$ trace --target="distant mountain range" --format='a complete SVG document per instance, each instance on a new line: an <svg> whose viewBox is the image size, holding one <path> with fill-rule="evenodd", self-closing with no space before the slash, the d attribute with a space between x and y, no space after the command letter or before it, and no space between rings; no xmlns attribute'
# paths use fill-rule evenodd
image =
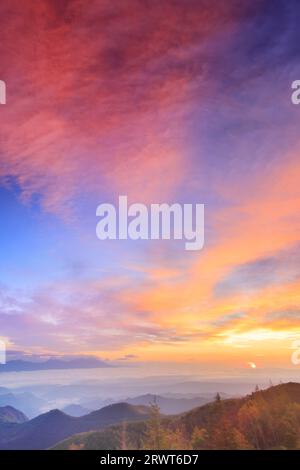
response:
<svg viewBox="0 0 300 470"><path fill-rule="evenodd" d="M97 368L110 367L112 366L103 361L95 358L77 358L79 359L66 360L54 359L50 359L46 361L42 362L33 362L21 360L13 360L9 361L5 364L0 364L0 372L7 372L30 371L50 370L73 369L80 369Z"/></svg>
<svg viewBox="0 0 300 470"><path fill-rule="evenodd" d="M23 413L16 409L10 406L6 406L4 407L0 407L0 426L4 423L24 423L24 422L28 421L28 419Z"/></svg>
<svg viewBox="0 0 300 470"><path fill-rule="evenodd" d="M167 415L174 414L178 414L213 401L217 392L213 393L189 397L181 396L169 396L154 394L145 394L134 397L123 398L118 400L102 400L98 398L87 400L79 404L84 408L91 409L96 409L100 407L120 401L136 405L143 405L148 406L155 403L158 405L162 413ZM228 394L220 393L221 398L229 398ZM65 408L64 411L69 412ZM72 411L70 414L73 415Z"/></svg>
<svg viewBox="0 0 300 470"><path fill-rule="evenodd" d="M133 398L129 398L125 400L128 403L135 405L147 405L156 403L159 406L161 413L168 415L171 414L178 414L192 409L203 405L212 401L212 397L208 397L182 398L178 398L166 397L158 395L150 394L147 394L139 396Z"/></svg>
<svg viewBox="0 0 300 470"><path fill-rule="evenodd" d="M132 449L157 449L156 444L150 441L158 432L161 449L300 449L300 383L289 383L275 386L268 389L254 392L241 398L224 399L218 395L212 402L197 406L186 412L172 413L175 411L207 399L207 397L185 398L166 397L148 394L128 399L131 403L126 402L116 403L81 416L86 410L81 405L75 404L64 408L71 414L56 409L29 420L25 414L12 406L0 406L0 449L45 449L49 448L66 449L85 449L112 450L126 447ZM170 414L153 414L154 407L145 406L154 403ZM6 400L10 397L9 390L3 387L0 391L0 399ZM26 396L29 400L36 398L27 393L18 393L26 405Z"/></svg>
<svg viewBox="0 0 300 470"><path fill-rule="evenodd" d="M167 397L155 394L148 394L116 400L100 399L89 400L81 403L70 403L62 408L63 412L75 417L80 417L89 413L92 411L114 403L125 402L134 405L141 405L148 406L154 402L159 406L162 413L167 415L172 414L178 414L192 409L207 403L214 399L215 394L212 393L205 396L199 396L190 398L180 397ZM51 405L48 401L37 396L30 392L18 392L3 388L2 392L0 391L0 406L4 406L8 405L23 411L29 418L35 417L45 411L50 410ZM220 394L222 397L227 395ZM54 403L56 397L54 396Z"/></svg>
<svg viewBox="0 0 300 470"><path fill-rule="evenodd" d="M65 413L71 416L75 417L79 417L83 416L92 412L93 411L89 409L82 406L78 404L71 404L66 406L61 410Z"/></svg>
<svg viewBox="0 0 300 470"><path fill-rule="evenodd" d="M29 392L17 393L13 393L8 390L8 393L0 393L0 407L11 406L16 409L21 410L30 418L37 416L40 412L43 407L47 406L47 402Z"/></svg>
<svg viewBox="0 0 300 470"><path fill-rule="evenodd" d="M134 406L127 403L120 403L108 406L81 417L72 417L59 410L53 410L43 414L31 420L23 422L0 422L0 450L17 449L46 449L58 442L74 434L94 430L98 430L110 425L126 421L133 421L144 420L149 417L149 408L142 406Z"/></svg>
<svg viewBox="0 0 300 470"><path fill-rule="evenodd" d="M177 416L161 417L156 416L156 424L151 421L143 421L127 424L125 438L120 425L109 427L97 432L91 432L73 436L55 446L53 449L112 450L124 448L124 441L128 449L164 449L168 450L185 449L300 449L300 383L289 383L275 386L265 390L255 392L242 398L221 400L220 399Z"/></svg>

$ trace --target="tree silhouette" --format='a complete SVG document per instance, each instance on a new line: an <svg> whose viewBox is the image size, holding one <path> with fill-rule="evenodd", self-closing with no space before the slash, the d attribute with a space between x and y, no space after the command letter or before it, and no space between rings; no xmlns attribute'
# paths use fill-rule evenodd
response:
<svg viewBox="0 0 300 470"><path fill-rule="evenodd" d="M161 423L161 416L160 409L155 400L154 399L154 403L150 403L150 417L148 422L144 440L144 448L151 450L161 450L166 448L166 437L165 432Z"/></svg>

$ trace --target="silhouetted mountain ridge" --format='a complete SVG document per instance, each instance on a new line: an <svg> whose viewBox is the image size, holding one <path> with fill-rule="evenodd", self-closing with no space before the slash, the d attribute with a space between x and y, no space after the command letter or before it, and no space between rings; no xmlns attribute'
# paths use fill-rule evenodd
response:
<svg viewBox="0 0 300 470"><path fill-rule="evenodd" d="M20 411L11 406L3 406L5 407L0 407L0 424L3 423L22 423L28 421L28 418Z"/></svg>
<svg viewBox="0 0 300 470"><path fill-rule="evenodd" d="M149 404L156 403L160 409L163 414L178 414L192 409L196 407L201 406L211 401L212 397L208 398L199 396L200 397L188 398L175 398L152 394L146 394L135 397L126 399L125 402L135 405L142 405L149 406Z"/></svg>
<svg viewBox="0 0 300 470"><path fill-rule="evenodd" d="M270 387L265 390L258 390L241 398L218 400L173 417L161 417L159 431L153 426L149 434L149 421L143 421L136 423L129 423L126 427L126 445L132 449L146 448L151 449L157 449L153 443L149 442L149 436L159 435L161 449L300 449L300 383L288 383ZM120 440L122 433L122 428L117 424L98 432L91 432L73 436L55 447L57 449L63 449L108 450L121 449L123 444Z"/></svg>
<svg viewBox="0 0 300 470"><path fill-rule="evenodd" d="M48 403L40 398L29 392L16 393L8 392L10 393L0 394L0 406L11 406L16 409L21 410L30 418L37 416L40 412L40 409Z"/></svg>
<svg viewBox="0 0 300 470"><path fill-rule="evenodd" d="M13 360L9 361L5 364L0 364L0 372L10 372L27 371L50 370L73 369L98 368L107 367L111 367L112 366L96 358L79 358L77 359L67 360L53 359L49 359L45 361L41 362L33 362L21 360Z"/></svg>
<svg viewBox="0 0 300 470"><path fill-rule="evenodd" d="M84 407L79 404L71 404L66 406L61 410L65 413L71 416L76 417L80 417L85 415L91 412L93 410L88 410L90 409Z"/></svg>
<svg viewBox="0 0 300 470"><path fill-rule="evenodd" d="M149 408L142 406L134 406L127 403L118 403L93 412L81 417L72 417L57 409L52 410L24 423L13 426L6 425L5 423L0 424L0 449L45 449L53 445L57 442L77 433L88 431L101 429L105 426L111 425L126 420L126 421L145 420L149 415Z"/></svg>

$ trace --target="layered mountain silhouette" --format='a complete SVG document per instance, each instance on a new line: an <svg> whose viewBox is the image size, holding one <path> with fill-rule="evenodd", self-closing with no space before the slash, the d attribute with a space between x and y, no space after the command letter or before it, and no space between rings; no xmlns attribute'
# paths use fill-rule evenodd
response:
<svg viewBox="0 0 300 470"><path fill-rule="evenodd" d="M196 394L191 396L182 394L168 395L169 394L163 395L147 393L146 394L130 397L123 397L115 400L111 399L90 398L90 399L81 401L79 405L90 410L94 410L110 404L116 403L121 401L135 405L143 405L148 406L155 403L158 405L163 414L178 414L210 402L214 399L216 392L213 393L201 394ZM221 393L221 398L229 398L229 394ZM65 408L64 411L72 415L72 412L69 413Z"/></svg>
<svg viewBox="0 0 300 470"><path fill-rule="evenodd" d="M98 449L111 450L124 448L124 444L130 449L157 449L151 439L159 437L161 449L293 449L300 448L300 383L289 383L275 386L265 390L258 390L242 398L222 399L219 394L214 401L186 412L167 416L159 413L157 406L134 405L129 403L118 403L110 405L80 417L71 416L57 409L42 414L30 420L21 412L10 406L0 407L0 449ZM134 398L135 402L157 403L158 398L150 394ZM154 409L157 414L153 417Z"/></svg>
<svg viewBox="0 0 300 470"><path fill-rule="evenodd" d="M155 403L159 406L161 413L168 415L169 414L178 414L210 402L216 394L210 394L210 396L198 396L189 398L181 397L171 397L153 394L146 394L114 401L112 400L95 399L89 400L80 404L69 404L61 410L72 416L82 416L94 410L114 403L125 402L134 405L141 405L148 406ZM21 405L19 408L23 409ZM1 402L1 396L0 398L0 404Z"/></svg>
<svg viewBox="0 0 300 470"><path fill-rule="evenodd" d="M92 410L89 409L84 407L79 404L71 404L66 406L61 410L65 413L71 416L76 417L80 417L85 415L89 413L91 413Z"/></svg>
<svg viewBox="0 0 300 470"><path fill-rule="evenodd" d="M205 404L211 401L212 397L208 398L206 397L182 398L178 398L166 397L158 395L150 394L147 394L139 396L133 398L129 398L125 400L128 403L135 405L147 405L156 403L159 407L162 414L178 414L187 411Z"/></svg>
<svg viewBox="0 0 300 470"><path fill-rule="evenodd" d="M32 418L40 414L39 410L47 405L46 401L40 398L29 392L24 392L15 394L15 393L10 392L6 393L0 394L0 406L6 406L8 405L21 410L30 418Z"/></svg>
<svg viewBox="0 0 300 470"><path fill-rule="evenodd" d="M68 415L57 409L51 411L43 414L31 420L19 423L13 422L0 422L0 449L46 449L58 442L74 434L86 431L99 430L106 426L125 421L131 421L144 420L149 417L149 408L142 406L135 406L125 403L120 403L108 406L81 417L73 417Z"/></svg>
<svg viewBox="0 0 300 470"><path fill-rule="evenodd" d="M21 360L13 360L9 361L5 364L0 364L0 372L10 372L29 371L50 370L73 369L98 368L107 367L112 367L105 362L95 358L79 358L77 359L68 360L54 359L50 359L46 361L40 362L33 362Z"/></svg>
<svg viewBox="0 0 300 470"><path fill-rule="evenodd" d="M21 411L20 411L10 406L6 406L4 407L0 407L0 426L4 423L23 423L29 420L28 419Z"/></svg>
<svg viewBox="0 0 300 470"><path fill-rule="evenodd" d="M121 449L126 438L126 446L131 449L216 449L300 449L300 383L289 383L272 387L266 390L257 391L242 398L221 400L220 397L213 402L176 416L162 417L158 425L150 421L144 421L127 424L125 439L121 426L111 426L98 432L92 432L76 435L56 445L54 449L115 450ZM159 448L150 440L155 436L154 442L159 441Z"/></svg>

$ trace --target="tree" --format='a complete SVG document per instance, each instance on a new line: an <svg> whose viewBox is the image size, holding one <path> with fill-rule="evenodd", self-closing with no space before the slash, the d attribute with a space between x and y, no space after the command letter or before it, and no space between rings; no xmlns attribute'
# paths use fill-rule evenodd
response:
<svg viewBox="0 0 300 470"><path fill-rule="evenodd" d="M215 397L215 399L218 403L219 402L221 401L221 397L219 392L218 391Z"/></svg>
<svg viewBox="0 0 300 470"><path fill-rule="evenodd" d="M239 429L246 435L248 439L253 445L257 449L261 449L262 444L261 443L261 429L259 421L260 414L258 409L257 404L252 401L249 401L243 405L240 409L238 413L238 419Z"/></svg>
<svg viewBox="0 0 300 470"><path fill-rule="evenodd" d="M182 427L178 426L175 429L169 428L166 429L165 441L167 446L166 449L169 450L187 450L191 449L191 446L190 439L188 439Z"/></svg>
<svg viewBox="0 0 300 470"><path fill-rule="evenodd" d="M200 449L205 448L209 435L207 429L199 427L195 427L193 431L192 436L191 443L192 449Z"/></svg>
<svg viewBox="0 0 300 470"><path fill-rule="evenodd" d="M231 424L227 418L222 418L217 427L215 427L210 437L209 442L209 448L213 449L224 450L238 450L251 449L253 448L243 433L238 429Z"/></svg>
<svg viewBox="0 0 300 470"><path fill-rule="evenodd" d="M120 440L120 449L122 450L126 450L128 449L127 442L127 435L126 437L127 425L125 420L122 424Z"/></svg>
<svg viewBox="0 0 300 470"><path fill-rule="evenodd" d="M161 415L159 406L155 402L150 404L150 417L147 426L143 443L143 448L150 450L162 450L167 448L167 441L165 432L161 423Z"/></svg>
<svg viewBox="0 0 300 470"><path fill-rule="evenodd" d="M275 421L274 426L276 426L276 431L277 441L276 446L282 446L286 449L294 449L298 448L299 443L300 427L300 405L296 403L292 403L285 406L284 411L282 409L278 414Z"/></svg>

